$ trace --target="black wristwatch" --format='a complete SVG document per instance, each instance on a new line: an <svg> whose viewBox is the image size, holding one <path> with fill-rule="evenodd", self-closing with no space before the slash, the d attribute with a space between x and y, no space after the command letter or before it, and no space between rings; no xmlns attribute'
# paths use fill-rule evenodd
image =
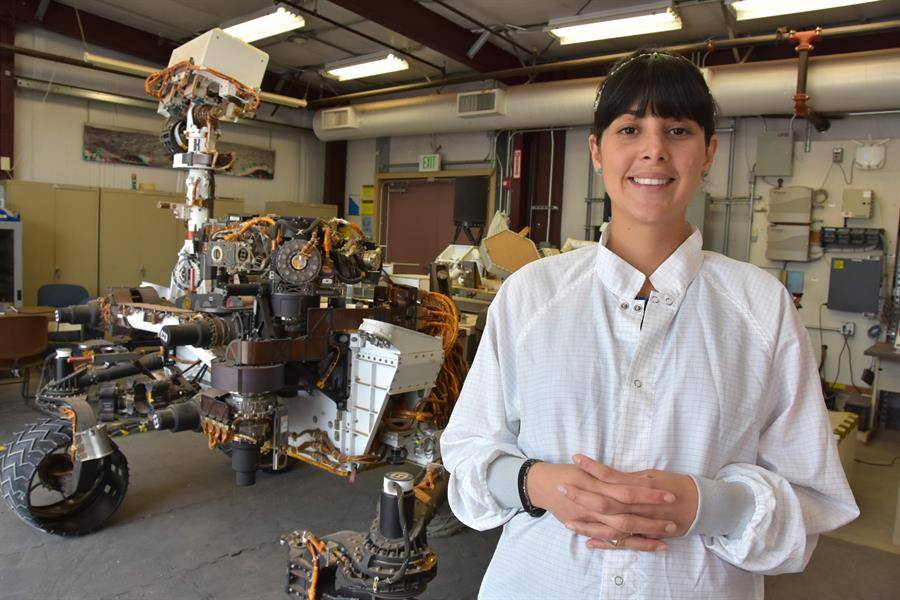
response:
<svg viewBox="0 0 900 600"><path fill-rule="evenodd" d="M533 517L539 517L545 514L546 510L541 508L535 507L531 502L528 496L527 489L527 481L528 473L532 466L540 461L536 459L527 459L521 466L518 475L518 488L520 500L524 511Z"/></svg>

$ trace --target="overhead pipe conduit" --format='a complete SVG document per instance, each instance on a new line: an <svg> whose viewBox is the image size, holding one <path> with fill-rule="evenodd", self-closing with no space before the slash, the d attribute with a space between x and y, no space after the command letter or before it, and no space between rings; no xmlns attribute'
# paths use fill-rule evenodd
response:
<svg viewBox="0 0 900 600"><path fill-rule="evenodd" d="M497 80L530 76L543 73L583 69L596 67L611 63L630 55L630 52L617 53L551 62L491 72L455 76L356 92L310 101L307 108L316 109L344 104L349 101L378 96L436 88L480 81ZM685 54L723 49L731 49L787 43L791 37L788 32L779 31L773 34L721 39L712 39L702 42L665 47L665 50L675 53ZM900 30L900 19L879 22L831 28L820 31L820 39L827 39L877 34Z"/></svg>
<svg viewBox="0 0 900 600"><path fill-rule="evenodd" d="M597 87L602 78L588 78L509 87L506 91L507 114L464 118L457 116L456 94L449 93L358 104L352 106L358 118L359 127L327 130L323 127L323 110L317 111L312 122L316 136L323 141L362 139L379 137L475 131L510 130L540 127L586 126L592 122L592 106ZM809 58L804 93L814 97L817 113L897 109L900 105L900 49ZM797 92L798 60L787 60L722 66L702 69L723 116L750 116L762 114L794 114L794 97Z"/></svg>

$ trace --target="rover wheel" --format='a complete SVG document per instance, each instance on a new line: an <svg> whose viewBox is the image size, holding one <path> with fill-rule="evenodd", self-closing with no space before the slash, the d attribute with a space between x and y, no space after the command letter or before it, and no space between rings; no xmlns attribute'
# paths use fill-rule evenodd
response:
<svg viewBox="0 0 900 600"><path fill-rule="evenodd" d="M35 424L16 434L0 460L0 494L9 507L26 523L45 532L65 536L83 535L99 529L117 509L123 500L128 487L129 473L126 458L113 442L113 454L85 465L85 480L78 491L66 493L66 483L73 475L73 463L69 452L72 436L71 423L60 419L50 419Z"/></svg>

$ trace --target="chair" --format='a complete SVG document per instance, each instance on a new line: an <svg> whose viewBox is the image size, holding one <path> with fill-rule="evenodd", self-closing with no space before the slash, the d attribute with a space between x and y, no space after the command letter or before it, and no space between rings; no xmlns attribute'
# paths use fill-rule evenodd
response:
<svg viewBox="0 0 900 600"><path fill-rule="evenodd" d="M86 303L90 297L88 292L83 286L72 284L45 284L38 289L38 305L48 307L59 308ZM56 331L50 334L50 342L67 342L80 341L83 336L83 331L59 331L59 324Z"/></svg>
<svg viewBox="0 0 900 600"><path fill-rule="evenodd" d="M48 321L46 315L8 315L0 317L0 369L18 371L22 372L22 395L27 401L31 369L42 368L44 359L43 355L48 346Z"/></svg>
<svg viewBox="0 0 900 600"><path fill-rule="evenodd" d="M48 306L56 308L66 307L72 305L83 304L88 301L90 297L88 292L83 286L72 284L47 284L41 286L38 290L38 295L37 302L39 306Z"/></svg>

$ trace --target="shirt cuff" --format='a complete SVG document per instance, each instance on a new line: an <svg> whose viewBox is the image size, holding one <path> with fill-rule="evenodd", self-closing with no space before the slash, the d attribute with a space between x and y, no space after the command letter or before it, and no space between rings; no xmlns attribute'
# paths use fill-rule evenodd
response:
<svg viewBox="0 0 900 600"><path fill-rule="evenodd" d="M686 535L697 534L710 536L721 535L735 537L740 535L754 514L755 508L755 497L750 486L740 482L734 482L711 479L691 475L698 490L698 502L697 515Z"/></svg>
<svg viewBox="0 0 900 600"><path fill-rule="evenodd" d="M510 455L502 455L495 458L487 467L487 483L489 491L500 506L506 509L521 509L522 505L518 489L518 476L520 468L526 459Z"/></svg>

